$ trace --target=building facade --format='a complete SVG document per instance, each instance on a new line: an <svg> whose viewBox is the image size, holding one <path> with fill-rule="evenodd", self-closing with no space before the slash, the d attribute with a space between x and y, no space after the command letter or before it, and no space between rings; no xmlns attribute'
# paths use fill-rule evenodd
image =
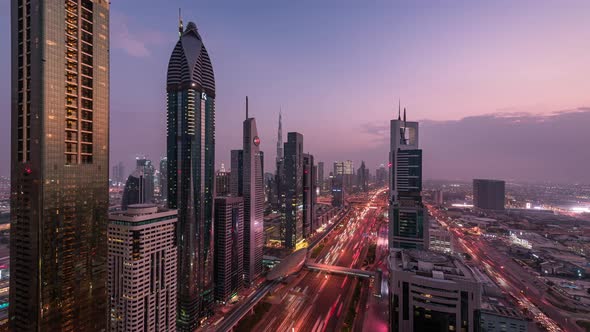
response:
<svg viewBox="0 0 590 332"><path fill-rule="evenodd" d="M160 201L164 203L168 202L167 201L168 189L168 178L167 163L168 165L167 157L163 157L160 161L159 170L160 171L159 175L159 179L160 191L159 190L160 197Z"/></svg>
<svg viewBox="0 0 590 332"><path fill-rule="evenodd" d="M424 331L440 332L451 331L460 331L471 332L478 331L476 321L476 312L481 308L482 286L477 279L464 264L450 256L439 254L429 251L413 249L408 250L392 249L389 257L390 321L391 331L419 332Z"/></svg>
<svg viewBox="0 0 590 332"><path fill-rule="evenodd" d="M231 177L230 172L228 172L225 168L223 164L221 164L221 168L217 172L215 182L216 180L215 190L216 192L216 196L226 196L230 194L230 179Z"/></svg>
<svg viewBox="0 0 590 332"><path fill-rule="evenodd" d="M429 227L427 215L422 200L422 152L418 144L418 122L407 122L404 109L404 120L400 118L391 121L389 196L389 248L412 248L427 249L429 240Z"/></svg>
<svg viewBox="0 0 590 332"><path fill-rule="evenodd" d="M285 200L282 213L283 214L285 229L285 247L294 250L303 239L303 144L303 135L296 132L289 132L287 141L284 145L284 180L282 186L282 190L285 196Z"/></svg>
<svg viewBox="0 0 590 332"><path fill-rule="evenodd" d="M111 332L139 332L176 331L177 259L176 234L177 211L158 208L155 204L130 205L127 210L111 214L109 218L108 239L108 255L109 274L108 281L110 322L109 327Z"/></svg>
<svg viewBox="0 0 590 332"><path fill-rule="evenodd" d="M243 266L244 206L242 197L229 197L216 197L215 202L215 225L214 229L215 235L215 259L214 263L215 297L216 301L226 303L237 294L243 285Z"/></svg>
<svg viewBox="0 0 590 332"><path fill-rule="evenodd" d="M230 183L230 194L237 197L239 196L243 196L243 187L244 165L244 159L243 150L231 150L231 160Z"/></svg>
<svg viewBox="0 0 590 332"><path fill-rule="evenodd" d="M473 193L474 207L483 210L504 210L505 206L505 182L500 180L478 179L473 179Z"/></svg>
<svg viewBox="0 0 590 332"><path fill-rule="evenodd" d="M303 212L302 210L303 218L303 238L307 238L311 236L316 229L315 216L315 207L316 191L315 189L316 179L313 154L303 154Z"/></svg>
<svg viewBox="0 0 590 332"><path fill-rule="evenodd" d="M248 118L248 110L247 117L243 124L243 176L244 218L244 274L246 284L251 284L262 271L262 261L264 241L263 219L264 205L264 189L262 156L259 148L260 142L257 131L255 118Z"/></svg>
<svg viewBox="0 0 590 332"><path fill-rule="evenodd" d="M107 247L109 160L109 2L98 0L47 1L43 0L16 0L11 2L11 205L9 325L13 331L99 331L107 329Z"/></svg>
<svg viewBox="0 0 590 332"><path fill-rule="evenodd" d="M213 288L213 212L215 145L215 83L212 65L207 51L195 24L190 21L184 31L181 23L179 29L179 39L174 48L168 65L167 80L167 148L168 170L168 204L169 208L178 210L177 238L178 242L178 303L177 328L181 331L193 331L199 324L200 320L212 314Z"/></svg>

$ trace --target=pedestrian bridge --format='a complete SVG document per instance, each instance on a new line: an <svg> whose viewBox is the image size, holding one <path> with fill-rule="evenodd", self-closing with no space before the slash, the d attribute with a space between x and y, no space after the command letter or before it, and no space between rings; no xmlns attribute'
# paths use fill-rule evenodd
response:
<svg viewBox="0 0 590 332"><path fill-rule="evenodd" d="M340 274L354 276L362 278L371 278L376 276L375 272L338 266L329 265L312 263L306 263L305 268L316 271L328 272L334 274Z"/></svg>

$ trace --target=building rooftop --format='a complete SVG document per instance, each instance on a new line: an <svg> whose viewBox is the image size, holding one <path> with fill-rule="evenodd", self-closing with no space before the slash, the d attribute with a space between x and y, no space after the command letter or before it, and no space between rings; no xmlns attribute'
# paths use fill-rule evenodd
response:
<svg viewBox="0 0 590 332"><path fill-rule="evenodd" d="M409 249L403 250L395 249L390 252L390 267L395 270L415 273L416 275L443 280L462 280L476 282L477 279L466 265L454 256L431 251L414 249Z"/></svg>

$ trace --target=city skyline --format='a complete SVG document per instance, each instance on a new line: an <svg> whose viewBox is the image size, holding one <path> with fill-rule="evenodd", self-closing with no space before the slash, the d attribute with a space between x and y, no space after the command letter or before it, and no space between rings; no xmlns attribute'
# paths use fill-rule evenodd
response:
<svg viewBox="0 0 590 332"><path fill-rule="evenodd" d="M154 161L165 155L165 105L160 82L165 75L167 51L176 32L177 7L202 27L219 64L217 76L222 100L217 106L218 127L216 168L221 161L230 164L225 152L240 145L240 121L231 119L240 113L242 97L248 94L258 122L262 150L268 151L265 164L272 165L276 140L276 118L282 108L284 132L299 131L312 143L308 147L318 161L353 159L356 166L364 159L371 171L386 160L387 146L382 144L380 128L392 117L399 97L412 115L411 120L423 123L424 147L434 153L425 155L426 166L438 162L436 153L441 131L453 130L458 123L466 128L455 133L459 141L469 141L468 131L477 132L500 123L509 129L511 121L503 116L517 113L517 120L532 125L527 140L534 141L534 132L542 129L539 122L555 122L557 130L578 141L588 138L583 131L569 129L582 121L570 118L590 119L590 97L584 94L584 79L590 69L578 40L586 40L588 35L580 16L585 16L587 3L571 2L566 6L535 2L535 7L526 6L526 2L511 5L511 14L503 13L503 2L484 5L457 3L452 6L385 4L362 5L353 3L311 5L304 2L280 8L261 1L245 6L203 4L198 8L186 0L172 4L154 3L137 12L132 3L114 3L112 19L112 94L111 141L127 140L129 144L111 147L111 162L123 161L130 171L134 155L144 154ZM533 172L476 162L471 175L457 170L465 161L445 161L443 168L425 168L425 178L449 178L466 180L480 176L563 182L590 181L585 174L572 172L562 175L541 167ZM505 155L506 164L532 164L545 154L529 150L530 144L519 146ZM0 109L9 109L9 54L2 53L0 59ZM0 121L1 142L0 151L0 175L8 176L8 121ZM7 10L0 13L0 23L8 46L9 16ZM126 137L129 122L140 115L142 124L133 128L134 137ZM466 147L463 159L480 160L481 154ZM343 103L344 91L351 89L359 96ZM568 163L588 163L587 153L576 159L569 158ZM371 116L359 118L358 107L367 108ZM351 66L356 69L348 73L359 80L354 84L343 69ZM549 116L553 112L579 109L579 112ZM489 28L495 19L505 28ZM295 95L293 87L309 85ZM302 42L307 45L305 53L297 48ZM327 39L332 41L330 47L320 45ZM2 119L9 119L9 112L2 112ZM489 141L506 137L499 133ZM316 74L310 85L306 78ZM334 10L339 15L327 15ZM482 25L472 24L479 19ZM123 86L138 87L130 90Z"/></svg>

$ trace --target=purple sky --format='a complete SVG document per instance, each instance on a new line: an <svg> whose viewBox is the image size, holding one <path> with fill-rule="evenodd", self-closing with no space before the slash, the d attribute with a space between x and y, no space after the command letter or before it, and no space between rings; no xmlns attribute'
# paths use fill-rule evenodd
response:
<svg viewBox="0 0 590 332"><path fill-rule="evenodd" d="M363 158L371 170L388 159L384 128L396 112L398 97L408 109L410 120L424 120L422 131L426 177L468 179L475 176L590 183L590 151L587 147L590 112L586 109L573 113L556 113L590 106L590 79L589 42L590 1L496 1L483 3L478 1L429 2L349 1L263 1L183 1L113 0L111 8L111 164L124 160L130 173L135 154L145 154L155 161L165 154L165 78L168 59L177 38L177 10L182 6L184 22L195 21L206 44L214 66L217 90L217 164L229 161L229 150L240 147L245 95L249 96L251 113L257 120L268 172L274 160L278 111L282 106L284 132L299 131L304 135L304 148L329 165L335 160L353 159L357 168ZM0 176L9 174L10 38L9 0L0 2L0 135ZM556 151L568 146L568 153L558 154L563 160L556 162Z"/></svg>

